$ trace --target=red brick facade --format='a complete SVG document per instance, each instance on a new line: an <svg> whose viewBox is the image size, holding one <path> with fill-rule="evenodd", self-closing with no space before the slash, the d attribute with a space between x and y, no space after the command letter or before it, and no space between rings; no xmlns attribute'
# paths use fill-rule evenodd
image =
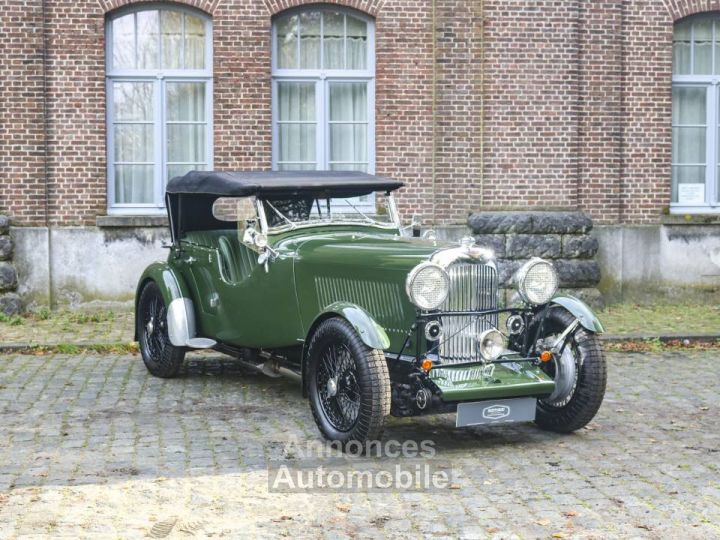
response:
<svg viewBox="0 0 720 540"><path fill-rule="evenodd" d="M586 2L532 0L471 2L464 0L345 0L333 2L358 9L376 18L376 171L409 182L400 202L405 212L419 212L427 222L463 223L469 212L482 209L581 208L601 223L656 223L669 202L671 130L671 44L673 21L693 13L720 8L720 2L659 0ZM0 32L2 76L0 118L2 124L0 213L8 213L16 225L95 225L97 216L106 214L105 16L128 0L47 1L44 15L41 0L3 0ZM214 162L217 169L268 169L271 163L271 16L290 7L309 2L301 0L189 0L185 3L212 15L214 47Z"/></svg>

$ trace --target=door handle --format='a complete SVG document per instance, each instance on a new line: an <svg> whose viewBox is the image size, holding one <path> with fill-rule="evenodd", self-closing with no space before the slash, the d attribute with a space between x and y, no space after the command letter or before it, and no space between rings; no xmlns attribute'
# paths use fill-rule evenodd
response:
<svg viewBox="0 0 720 540"><path fill-rule="evenodd" d="M194 257L190 256L185 259L184 260L185 263L189 265L190 265L196 261L196 260Z"/></svg>

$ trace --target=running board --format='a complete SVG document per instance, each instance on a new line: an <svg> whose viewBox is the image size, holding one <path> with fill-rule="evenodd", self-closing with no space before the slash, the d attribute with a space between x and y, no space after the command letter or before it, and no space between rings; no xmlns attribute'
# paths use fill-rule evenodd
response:
<svg viewBox="0 0 720 540"><path fill-rule="evenodd" d="M215 347L217 343L214 339L199 337L194 337L196 338L191 338L186 341L186 346L195 349L207 349Z"/></svg>

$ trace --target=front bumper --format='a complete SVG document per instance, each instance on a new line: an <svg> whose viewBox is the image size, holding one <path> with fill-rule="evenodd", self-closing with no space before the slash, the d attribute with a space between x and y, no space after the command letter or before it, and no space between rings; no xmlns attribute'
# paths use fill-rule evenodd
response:
<svg viewBox="0 0 720 540"><path fill-rule="evenodd" d="M555 382L537 366L526 360L509 356L489 364L462 365L455 367L439 367L431 369L427 378L437 389L440 398L444 403L472 400L480 400L531 396L540 398L549 396L554 391Z"/></svg>

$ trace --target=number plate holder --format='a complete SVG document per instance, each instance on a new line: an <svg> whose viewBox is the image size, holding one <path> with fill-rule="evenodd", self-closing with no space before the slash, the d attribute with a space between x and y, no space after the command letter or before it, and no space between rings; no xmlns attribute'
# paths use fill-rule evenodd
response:
<svg viewBox="0 0 720 540"><path fill-rule="evenodd" d="M458 404L456 418L456 427L519 422L530 422L535 420L537 398L532 397L517 398L481 401L482 402L462 403Z"/></svg>

